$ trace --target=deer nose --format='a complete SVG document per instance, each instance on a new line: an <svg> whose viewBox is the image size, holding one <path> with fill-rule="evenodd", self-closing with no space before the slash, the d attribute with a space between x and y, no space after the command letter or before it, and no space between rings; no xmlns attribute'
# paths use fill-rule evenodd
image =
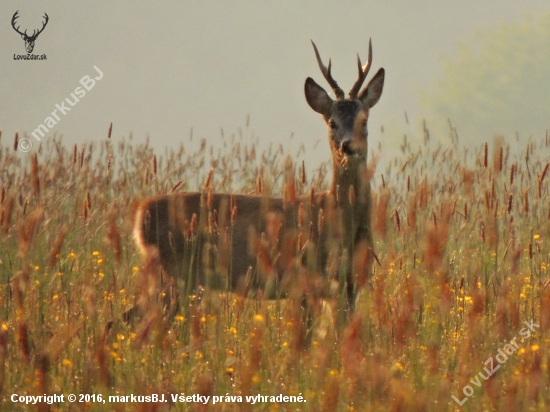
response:
<svg viewBox="0 0 550 412"><path fill-rule="evenodd" d="M353 151L351 147L351 140L345 140L341 142L341 146L340 148L341 152L347 155L349 155L353 154Z"/></svg>

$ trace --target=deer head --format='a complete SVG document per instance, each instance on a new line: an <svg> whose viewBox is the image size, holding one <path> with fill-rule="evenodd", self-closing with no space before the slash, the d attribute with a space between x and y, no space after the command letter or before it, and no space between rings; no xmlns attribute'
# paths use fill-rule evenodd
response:
<svg viewBox="0 0 550 412"><path fill-rule="evenodd" d="M12 26L17 33L19 33L25 42L26 51L30 54L34 48L35 41L39 34L43 31L47 24L49 20L48 14L44 13L45 20L41 29L37 31L38 30L33 30L33 34L29 36L26 29L24 33L19 30L20 26L15 27L16 20L19 16L17 10L12 19Z"/></svg>
<svg viewBox="0 0 550 412"><path fill-rule="evenodd" d="M327 125L331 149L336 167L350 162L365 161L367 153L367 123L369 115L369 111L379 100L383 90L385 71L381 68L362 91L360 90L370 69L372 60L372 45L369 40L369 53L367 61L363 67L358 54L358 78L349 93L349 97L345 98L344 92L333 78L331 74L331 61L329 60L328 67L324 66L316 45L312 42L319 66L322 73L334 92L336 99L332 99L325 90L309 77L305 80L305 96L308 103L313 110L322 115Z"/></svg>

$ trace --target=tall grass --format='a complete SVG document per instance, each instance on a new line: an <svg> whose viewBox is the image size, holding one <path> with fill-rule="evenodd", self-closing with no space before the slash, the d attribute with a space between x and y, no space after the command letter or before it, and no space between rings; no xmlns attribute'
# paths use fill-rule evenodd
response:
<svg viewBox="0 0 550 412"><path fill-rule="evenodd" d="M163 315L160 281L142 261L131 237L133 213L139 199L155 194L199 189L208 178L215 191L254 193L264 190L283 195L286 157L281 147L257 153L256 145L237 139L216 150L203 143L196 153L186 153L183 146L159 157L148 144L136 145L126 139L115 145L109 140L69 148L54 137L27 156L17 155L2 135L0 189L0 385L2 410L28 410L24 405L10 402L11 394L38 395L46 393L119 395L164 393L170 402L163 404L73 404L74 409L107 410L182 410L423 411L548 410L550 402L548 363L550 336L550 259L549 136L530 143L516 154L501 139L466 151L453 144L446 147L423 146L414 151L404 144L403 152L373 178L373 227L378 261L374 276L360 292L356 313L341 329L334 327L338 306L329 298L314 323L310 345L301 342L301 319L297 306L285 301L248 300L218 292L204 292L203 304L181 309L172 320ZM307 403L262 403L172 404L171 393L214 395L303 395ZM469 382L483 369L486 360L519 334L526 320L541 325L499 369L478 387ZM299 194L327 188L327 168L325 163L312 173L296 168L296 183ZM145 315L124 323L124 312L147 299ZM475 392L460 408L451 396L463 399L463 386L472 385ZM50 408L64 410L72 408L67 402ZM43 403L37 410L49 410Z"/></svg>

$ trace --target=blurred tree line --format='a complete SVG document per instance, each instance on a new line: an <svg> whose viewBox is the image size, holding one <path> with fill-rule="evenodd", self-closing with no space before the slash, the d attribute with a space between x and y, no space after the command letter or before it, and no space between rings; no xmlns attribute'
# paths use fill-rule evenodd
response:
<svg viewBox="0 0 550 412"><path fill-rule="evenodd" d="M494 134L503 134L508 142L514 140L517 131L521 141L525 141L530 135L541 136L550 125L550 13L532 18L528 18L519 23L502 23L497 26L477 32L471 40L460 42L458 58L445 58L443 62L443 72L432 91L424 93L422 100L424 105L433 116L432 122L437 128L447 124L447 118L455 125L462 143L477 142L491 139Z"/></svg>

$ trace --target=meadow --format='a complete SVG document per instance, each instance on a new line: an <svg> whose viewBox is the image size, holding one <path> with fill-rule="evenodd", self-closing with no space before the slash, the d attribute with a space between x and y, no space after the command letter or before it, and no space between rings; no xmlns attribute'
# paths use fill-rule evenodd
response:
<svg viewBox="0 0 550 412"><path fill-rule="evenodd" d="M330 178L330 164L292 164L293 179L288 180L289 160L283 147L274 145L261 153L253 139L235 135L215 149L203 141L199 150L189 154L183 144L159 156L148 143L138 145L129 138L114 142L106 137L85 145L68 146L56 137L44 141L27 154L18 152L11 136L0 136L0 405L2 410L183 411L541 411L550 410L550 375L548 371L550 339L550 246L549 135L532 139L524 147L497 139L466 149L459 146L456 134L446 146L429 143L429 132L425 130L425 144L415 148L405 141L400 151L386 168L373 169L373 226L377 261L373 277L362 287L354 316L341 316L341 298L328 292L321 301L306 342L300 338L303 329L295 300L244 299L218 290L187 298L173 318L164 317L158 267L145 265L132 238L133 216L139 200L152 195L211 187L218 192L283 194L289 187L299 195L327 189ZM65 394L65 402L30 406L12 400L12 395ZM113 403L108 397L134 395L166 394L167 403ZM183 402L181 396L210 395L208 404ZM273 401L256 396L294 396L307 402ZM124 313L139 303L143 313L126 322ZM67 402L67 394L90 394L74 403ZM255 396L256 403L247 402L245 396Z"/></svg>

